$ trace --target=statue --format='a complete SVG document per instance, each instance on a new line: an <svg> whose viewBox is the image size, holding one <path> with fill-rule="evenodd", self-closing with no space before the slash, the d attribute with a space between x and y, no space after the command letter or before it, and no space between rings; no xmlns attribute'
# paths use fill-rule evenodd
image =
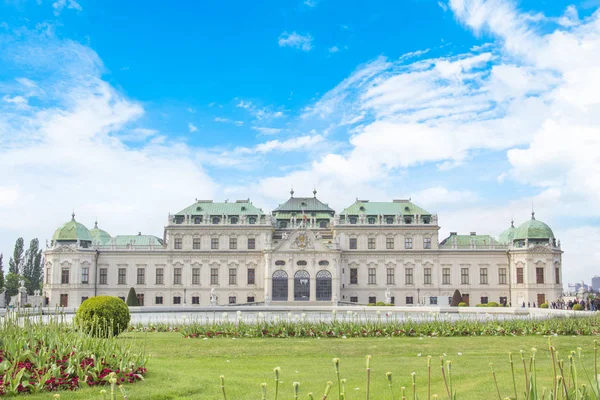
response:
<svg viewBox="0 0 600 400"><path fill-rule="evenodd" d="M268 292L265 292L265 302L264 300L266 306L270 305L270 298Z"/></svg>
<svg viewBox="0 0 600 400"><path fill-rule="evenodd" d="M244 214L242 214L240 220L241 218L241 224L245 224L246 222L246 215Z"/></svg>
<svg viewBox="0 0 600 400"><path fill-rule="evenodd" d="M391 304L392 302L391 296L391 292L388 287L387 289L386 287L385 296L385 300L386 304Z"/></svg>
<svg viewBox="0 0 600 400"><path fill-rule="evenodd" d="M282 239L285 240L287 239L289 235L288 232L283 232L282 235Z"/></svg>
<svg viewBox="0 0 600 400"><path fill-rule="evenodd" d="M332 296L332 300L334 304L337 304L338 302L338 297L335 291L334 291Z"/></svg>
<svg viewBox="0 0 600 400"><path fill-rule="evenodd" d="M210 304L211 306L215 306L217 304L217 300L215 290L214 288L211 288L210 293Z"/></svg>

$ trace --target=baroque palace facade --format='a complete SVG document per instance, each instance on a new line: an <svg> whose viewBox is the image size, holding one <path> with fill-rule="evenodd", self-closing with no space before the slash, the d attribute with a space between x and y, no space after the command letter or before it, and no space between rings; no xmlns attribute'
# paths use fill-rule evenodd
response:
<svg viewBox="0 0 600 400"><path fill-rule="evenodd" d="M338 214L315 197L294 197L293 190L289 199L267 215L248 200L218 202L199 200L176 214L169 214L162 239L151 235L111 235L95 226L90 231L74 218L56 230L45 253L45 277L44 294L49 305L78 306L87 298L98 295L126 297L130 288L135 288L140 304L146 306L208 306L212 297L219 305L253 303L292 305L389 302L398 305L447 305L456 288L460 291L465 302L471 305L493 301L515 306L558 300L562 294L562 250L551 229L534 217L515 228L513 224L497 238L472 232L466 236L454 233L439 242L437 217L407 200L384 202L358 200Z"/></svg>

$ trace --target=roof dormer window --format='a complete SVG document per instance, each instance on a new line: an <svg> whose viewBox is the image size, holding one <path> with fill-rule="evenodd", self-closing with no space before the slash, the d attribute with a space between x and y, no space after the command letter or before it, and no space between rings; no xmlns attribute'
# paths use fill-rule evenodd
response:
<svg viewBox="0 0 600 400"><path fill-rule="evenodd" d="M251 217L248 219L249 223L250 224L254 224L256 223L256 219L255 217Z"/></svg>
<svg viewBox="0 0 600 400"><path fill-rule="evenodd" d="M230 223L232 224L236 224L238 223L238 219L237 217L233 217L230 219Z"/></svg>
<svg viewBox="0 0 600 400"><path fill-rule="evenodd" d="M368 223L371 224L375 224L376 220L375 217L369 217L368 219Z"/></svg>
<svg viewBox="0 0 600 400"><path fill-rule="evenodd" d="M241 211L246 211L246 207L244 206L242 206L241 209Z"/></svg>
<svg viewBox="0 0 600 400"><path fill-rule="evenodd" d="M393 217L387 217L386 219L386 223L389 224L393 224L394 222L394 221Z"/></svg>
<svg viewBox="0 0 600 400"><path fill-rule="evenodd" d="M202 219L203 218L198 216L194 218L194 224L200 224L202 220Z"/></svg>
<svg viewBox="0 0 600 400"><path fill-rule="evenodd" d="M350 217L349 220L350 220L350 224L356 224L357 222L357 218L355 217Z"/></svg>
<svg viewBox="0 0 600 400"><path fill-rule="evenodd" d="M213 217L212 220L212 224L219 224L220 222L220 218L218 217Z"/></svg>
<svg viewBox="0 0 600 400"><path fill-rule="evenodd" d="M200 212L201 210L202 212L202 207L201 206L197 206L196 209L196 211Z"/></svg>
<svg viewBox="0 0 600 400"><path fill-rule="evenodd" d="M407 224L411 224L412 222L412 217L408 216L404 217L404 223Z"/></svg>
<svg viewBox="0 0 600 400"><path fill-rule="evenodd" d="M365 207L363 206L362 205L359 209L359 210L364 212L365 211Z"/></svg>

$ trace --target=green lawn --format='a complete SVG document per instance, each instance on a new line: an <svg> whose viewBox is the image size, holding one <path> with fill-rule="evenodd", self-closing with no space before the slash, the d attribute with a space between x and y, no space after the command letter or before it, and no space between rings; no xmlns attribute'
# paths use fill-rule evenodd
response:
<svg viewBox="0 0 600 400"><path fill-rule="evenodd" d="M273 367L281 366L281 399L292 399L292 382L300 382L300 399L306 399L309 390L320 400L327 380L336 381L332 358L341 358L341 376L347 380L348 399L364 399L365 381L365 355L370 354L372 371L371 400L390 399L385 372L392 371L396 394L394 398L399 399L400 386L410 387L410 374L417 372L417 383L420 399L426 399L427 354L432 356L432 394L445 394L441 379L439 356L445 353L452 363L453 383L461 399L497 399L488 363L493 363L500 383L502 397L511 396L513 392L507 353L513 351L521 373L519 350L526 350L529 355L532 347L537 347L539 387L547 387L551 384L550 361L546 338L538 336L517 337L417 338L297 339L183 339L179 333L148 333L147 338L147 351L152 355L145 381L127 386L131 400L148 399L222 399L218 377L225 374L227 395L229 400L260 399L260 383L268 382L268 399L273 399L274 380ZM552 341L566 361L568 352L582 346L589 367L592 367L593 337L555 337ZM99 398L99 387L75 392L61 392L61 399L82 399ZM51 399L51 393L23 397L27 399ZM518 382L519 398L523 398L524 383L519 373ZM337 399L337 387L333 386L329 399Z"/></svg>

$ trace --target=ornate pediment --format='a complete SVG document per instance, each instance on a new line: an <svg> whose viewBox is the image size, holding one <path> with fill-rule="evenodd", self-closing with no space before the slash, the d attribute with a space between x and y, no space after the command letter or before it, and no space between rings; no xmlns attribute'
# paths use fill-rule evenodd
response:
<svg viewBox="0 0 600 400"><path fill-rule="evenodd" d="M548 247L547 246L543 246L537 245L539 246L534 246L527 249L528 254L529 253L533 253L552 254L552 250Z"/></svg>
<svg viewBox="0 0 600 400"><path fill-rule="evenodd" d="M309 251L324 252L329 252L332 250L320 241L320 239L316 237L314 233L309 230L303 229L299 229L288 234L287 233L283 235L282 239L275 248L274 252L292 251L295 252Z"/></svg>
<svg viewBox="0 0 600 400"><path fill-rule="evenodd" d="M52 250L52 252L57 253L77 253L77 251L70 246L66 245L61 245L61 246L57 248Z"/></svg>

